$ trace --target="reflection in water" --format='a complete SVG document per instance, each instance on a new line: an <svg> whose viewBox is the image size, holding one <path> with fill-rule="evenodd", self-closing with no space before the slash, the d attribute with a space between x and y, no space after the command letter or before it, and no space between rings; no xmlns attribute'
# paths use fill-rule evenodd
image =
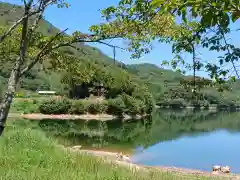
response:
<svg viewBox="0 0 240 180"><path fill-rule="evenodd" d="M159 165L176 166L190 168L195 168L205 170L210 170L211 166L217 164L227 165L231 166L233 171L240 172L237 158L240 151L240 122L240 113L236 113L200 111L192 111L187 110L183 111L162 111L156 113L152 116L143 120L127 121L118 120L103 122L94 120L90 121L77 120L45 120L39 121L39 126L45 131L47 135L54 137L59 142L68 146L81 144L85 149L99 149L111 151L120 151L126 153L133 153L133 162L149 165Z"/></svg>
<svg viewBox="0 0 240 180"><path fill-rule="evenodd" d="M143 147L142 142L135 141L138 136L145 134L151 123L151 119L146 120L142 120L126 121L118 120L103 122L95 120L88 121L80 120L45 120L39 121L39 125L48 135L53 136L57 139L57 141L67 146L77 145L81 145L87 149L99 149L113 151L120 151L130 153L134 151L136 147Z"/></svg>
<svg viewBox="0 0 240 180"><path fill-rule="evenodd" d="M143 153L135 155L133 159L135 163L137 163L154 166L155 165L171 166L180 167L191 168L209 171L213 165L227 165L231 167L231 172L240 172L240 167L238 157L240 150L240 133L232 134L225 130L217 131L194 137L182 137L176 140L159 143L147 149ZM149 159L145 158L138 158L144 156L146 155L144 154L151 155ZM154 156L154 159L151 158Z"/></svg>

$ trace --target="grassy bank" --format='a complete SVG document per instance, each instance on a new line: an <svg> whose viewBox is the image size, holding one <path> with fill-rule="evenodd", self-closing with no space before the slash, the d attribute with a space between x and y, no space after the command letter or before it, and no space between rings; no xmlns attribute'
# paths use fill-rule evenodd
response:
<svg viewBox="0 0 240 180"><path fill-rule="evenodd" d="M131 170L125 167L121 167L114 164L110 164L105 162L99 158L77 153L72 153L63 150L57 146L53 140L46 138L43 132L42 132L36 128L27 128L22 125L17 125L12 123L6 128L4 136L0 141L0 179L13 180L41 180L64 180L68 179L75 180L98 180L96 179L105 180L148 180L150 179L163 180L196 179L208 179L210 178L184 175L178 175L166 172L147 172Z"/></svg>

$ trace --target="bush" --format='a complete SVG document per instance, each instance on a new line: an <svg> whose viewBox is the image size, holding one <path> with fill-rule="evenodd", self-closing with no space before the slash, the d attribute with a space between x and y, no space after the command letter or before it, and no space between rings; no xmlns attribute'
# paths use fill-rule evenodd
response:
<svg viewBox="0 0 240 180"><path fill-rule="evenodd" d="M88 113L93 114L97 114L106 113L108 108L108 106L106 102L107 101L102 101L100 102L93 102L87 107Z"/></svg>
<svg viewBox="0 0 240 180"><path fill-rule="evenodd" d="M145 112L143 113L149 114L153 111L154 105L155 103L152 95L148 90L147 88L143 86L144 87L138 88L137 87L133 93L132 92L132 97L133 97L137 100L139 100L140 106L144 106L141 108L145 108L141 110Z"/></svg>
<svg viewBox="0 0 240 180"><path fill-rule="evenodd" d="M125 94L123 95L122 96L123 100L126 107L126 113L130 115L134 115L141 114L145 113L145 109L144 102L138 99L136 99L133 97Z"/></svg>
<svg viewBox="0 0 240 180"><path fill-rule="evenodd" d="M146 92L142 94L144 95L144 100L143 103L144 101L144 106L145 110L144 110L145 112L143 113L150 114L151 114L155 106L154 107L155 103L152 95L150 92Z"/></svg>
<svg viewBox="0 0 240 180"><path fill-rule="evenodd" d="M178 98L176 99L172 99L169 101L169 105L173 108L177 108L186 107L187 106L187 102L183 99L182 98Z"/></svg>
<svg viewBox="0 0 240 180"><path fill-rule="evenodd" d="M149 110L148 109L148 108L143 101L139 100L136 100L138 104L138 111L140 115L147 114ZM151 111L152 113L152 108Z"/></svg>
<svg viewBox="0 0 240 180"><path fill-rule="evenodd" d="M114 99L109 99L108 102L108 108L107 112L108 114L112 114L120 116L122 116L126 109L126 107L122 98L120 97L118 97Z"/></svg>
<svg viewBox="0 0 240 180"><path fill-rule="evenodd" d="M71 104L69 100L65 99L49 99L51 100L47 100L42 102L39 107L39 111L44 114L64 114L68 113L71 107Z"/></svg>
<svg viewBox="0 0 240 180"><path fill-rule="evenodd" d="M70 114L80 114L78 115L85 114L87 111L87 105L89 105L85 102L81 100L74 100L73 102L72 100L72 105L70 110Z"/></svg>

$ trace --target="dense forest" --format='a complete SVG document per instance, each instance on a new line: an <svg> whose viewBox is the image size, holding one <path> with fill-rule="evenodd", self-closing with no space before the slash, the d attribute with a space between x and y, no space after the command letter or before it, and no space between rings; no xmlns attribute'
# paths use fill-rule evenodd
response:
<svg viewBox="0 0 240 180"><path fill-rule="evenodd" d="M157 105L174 107L197 106L207 107L214 104L220 107L230 107L238 105L240 101L240 94L238 91L240 84L238 81L232 85L230 89L220 92L215 87L205 86L204 83L210 81L205 79L198 77L197 86L198 88L197 95L192 93L191 82L193 77L189 76L185 76L179 72L164 69L152 64L139 64L129 65L116 61L102 53L99 49L81 43L77 43L75 48L67 47L60 50L65 54L73 57L77 60L68 64L72 65L58 69L52 69L48 62L42 64L38 64L28 73L20 81L18 89L18 96L25 97L30 93L39 90L55 90L58 94L70 96L73 98L83 98L88 97L92 94L99 96L104 96L108 98L115 98L119 95L125 94L132 97L141 99L145 98L145 104L147 100L144 96L152 96ZM6 27L12 24L22 13L22 7L5 3L0 3L0 22L2 27ZM0 64L0 91L3 91L9 77L12 66L11 62L8 62ZM50 36L60 31L46 20L42 20L38 29L44 36ZM78 66L78 70L73 68Z"/></svg>

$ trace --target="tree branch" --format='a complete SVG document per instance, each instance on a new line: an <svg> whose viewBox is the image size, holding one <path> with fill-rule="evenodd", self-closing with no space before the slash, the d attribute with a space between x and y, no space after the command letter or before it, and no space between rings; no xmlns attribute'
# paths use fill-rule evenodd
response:
<svg viewBox="0 0 240 180"><path fill-rule="evenodd" d="M231 54L229 47L229 43L228 45L226 38L222 29L220 26L221 25L218 25L220 30L220 32L224 41L225 45L227 46L227 50L228 54ZM235 64L231 58L231 62L236 75L237 75L237 78L240 79L240 76L235 65Z"/></svg>
<svg viewBox="0 0 240 180"><path fill-rule="evenodd" d="M23 20L23 24L21 25L23 25L21 38L20 45L20 56L19 58L20 66L22 65L25 59L27 48L28 40L27 36L28 30L29 12L31 4L34 1L32 0L31 0L26 4L25 9L24 16L26 16ZM19 66L18 72L19 74L20 68Z"/></svg>
<svg viewBox="0 0 240 180"><path fill-rule="evenodd" d="M62 34L68 30L68 28L60 32L50 39L48 43L46 43L46 44L36 56L36 58L28 65L21 71L20 76L20 77L22 76L30 70L41 58L41 57L45 55L45 53L44 55L45 51L49 52L53 49L51 48L49 48L52 42L53 42Z"/></svg>
<svg viewBox="0 0 240 180"><path fill-rule="evenodd" d="M25 18L32 16L38 13L39 12L35 11L31 13L30 13L27 15L25 15L13 24L1 37L0 35L0 42L1 42L15 29L18 25L22 23Z"/></svg>
<svg viewBox="0 0 240 180"><path fill-rule="evenodd" d="M73 39L73 40L68 42L60 43L52 47L52 50L57 49L61 47L65 47L71 45L75 43L85 42L92 43L90 42L95 42L106 45L110 47L115 47L119 49L125 50L127 49L121 48L122 47L112 45L108 43L103 42L103 40L107 39L105 37L101 37L97 39L94 39L95 35L87 35L87 37L86 35L84 39L84 37L80 39ZM112 39L117 37L115 36L111 37L108 37L108 39Z"/></svg>
<svg viewBox="0 0 240 180"><path fill-rule="evenodd" d="M31 41L32 35L34 31L37 27L39 23L39 22L42 18L42 16L46 7L41 7L45 4L43 4L43 0L41 0L39 5L38 10L39 11L36 16L35 20L33 24L29 30L28 37L29 41Z"/></svg>
<svg viewBox="0 0 240 180"><path fill-rule="evenodd" d="M77 48L72 45L72 44L80 42L95 42L106 45L110 47L116 48L124 50L127 50L121 47L112 45L108 43L103 42L99 39L103 39L105 38L100 38L96 40L89 40L79 39L81 40L76 39L68 42L62 43L60 43L52 47L50 47L50 46L55 39L56 41L56 38L68 30L69 29L65 29L65 30L60 32L56 35L43 47L41 51L37 54L35 59L21 71L20 76L22 76L28 72L42 57L42 56L46 55L50 52L61 47L65 47L68 46L77 49ZM94 37L94 35L90 35L87 37Z"/></svg>

